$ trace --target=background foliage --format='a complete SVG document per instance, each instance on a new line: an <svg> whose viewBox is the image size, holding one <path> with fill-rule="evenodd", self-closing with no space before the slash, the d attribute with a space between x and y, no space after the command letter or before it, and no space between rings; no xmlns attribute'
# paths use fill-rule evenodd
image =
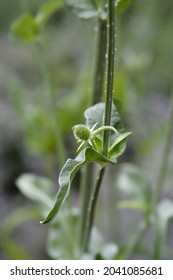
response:
<svg viewBox="0 0 173 280"><path fill-rule="evenodd" d="M72 7L59 9L52 14L55 3L61 6L61 1L50 1L54 4L45 9L41 7L49 1L29 1L25 0L11 1L0 0L0 100L0 125L1 129L0 142L1 169L0 174L1 211L0 213L1 257L13 259L42 258L61 258L75 257L77 253L75 245L77 241L72 240L73 247L68 246L69 252L65 248L60 237L67 233L70 225L74 237L76 229L75 225L79 214L75 208L71 218L68 213L61 214L71 221L66 225L63 224L63 216L52 225L48 235L48 227L39 225L38 221L44 216L42 202L52 200L57 189L57 177L66 157L74 157L77 148L70 128L77 123L84 123L84 111L89 105L92 92L96 50L96 10L90 3L87 7L78 3L78 10ZM168 222L173 216L172 171L172 149L170 140L167 151L164 149L166 140L171 138L172 129L170 102L172 91L172 50L173 2L157 0L149 1L135 0L122 3L132 2L125 11L120 0L119 11L116 21L117 26L115 76L114 96L122 102L122 117L126 127L133 133L129 139L126 153L119 159L119 163L116 167L111 167L107 173L98 206L96 224L103 236L96 229L92 239L95 246L91 255L100 258L161 258L172 259L172 224ZM37 203L30 202L17 190L14 182L23 171L41 175L27 179L25 184L24 195L32 199L37 199ZM73 183L73 205L78 206L80 173ZM162 200L158 202L152 212L151 196L157 199L157 187L160 181L162 192ZM50 189L50 194L44 198L45 191L36 195L39 189ZM161 164L166 152L170 159L163 162L165 173ZM56 240L54 230L58 228L62 231ZM137 223L140 231L134 234L133 229ZM86 21L76 18L77 13L79 17L90 19ZM61 139L65 145L65 152L61 147ZM19 42L14 34L23 39ZM64 1L71 6L73 1ZM102 253L98 252L98 248L102 248ZM19 17L19 22L12 23ZM113 253L106 256L105 252ZM58 136L60 130L62 139ZM20 21L23 28L19 28ZM105 244L111 240L111 244ZM162 177L158 176L163 172Z"/></svg>

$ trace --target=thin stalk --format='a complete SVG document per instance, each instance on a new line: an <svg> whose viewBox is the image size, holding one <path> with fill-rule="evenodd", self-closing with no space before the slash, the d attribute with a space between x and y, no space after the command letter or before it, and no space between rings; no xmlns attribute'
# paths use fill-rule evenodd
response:
<svg viewBox="0 0 173 280"><path fill-rule="evenodd" d="M101 167L99 171L99 172L95 186L93 189L89 203L88 211L87 214L88 214L87 217L85 230L84 241L84 251L87 251L88 249L89 242L90 238L91 231L94 219L95 209L98 196L99 192L101 186L105 171L105 168Z"/></svg>
<svg viewBox="0 0 173 280"><path fill-rule="evenodd" d="M108 48L107 71L107 86L106 93L105 114L104 123L105 127L110 125L111 115L112 104L113 86L114 68L115 46L115 9L114 0L108 0L108 27L107 25L108 31L108 44L107 48ZM98 196L104 175L105 171L105 167L101 167L99 173L95 186L93 189L89 203L89 207L88 210L85 230L84 243L84 250L87 251L88 249L89 242L94 219L96 205ZM103 139L103 152L106 157L108 152L109 135L109 131L105 130L104 132Z"/></svg>
<svg viewBox="0 0 173 280"><path fill-rule="evenodd" d="M98 25L97 46L96 45L97 52L97 56L95 70L92 95L90 103L91 106L101 101L102 97L104 80L104 76L106 63L106 57L105 59L106 54L107 38L107 20L104 20L99 18L98 21ZM80 243L80 248L84 248L83 241L84 243L85 228L87 216L89 200L91 193L91 188L93 180L94 165L90 163L90 165L85 166L82 171L82 177L80 189L82 190L81 198L82 204L81 202L82 208L81 212L80 233L79 239Z"/></svg>
<svg viewBox="0 0 173 280"><path fill-rule="evenodd" d="M107 62L107 77L106 96L105 111L104 124L105 126L110 125L111 116L112 104L113 91L114 71L115 49L115 1L113 0L108 0L108 44L107 49L108 47ZM109 131L104 131L103 138L103 153L106 157L108 152L109 136Z"/></svg>
<svg viewBox="0 0 173 280"><path fill-rule="evenodd" d="M49 70L45 56L43 43L42 38L38 46L40 55L40 59L42 64L42 75L44 83L45 91L45 98L47 101L49 107L50 105L50 111L51 111L54 122L54 128L56 140L56 146L57 156L59 160L61 167L64 163L66 158L65 152L65 149L63 140L62 133L57 115L57 111L56 102L52 89L52 84L51 82Z"/></svg>
<svg viewBox="0 0 173 280"><path fill-rule="evenodd" d="M165 135L165 145L163 150L162 159L158 176L156 184L155 201L156 202L158 202L160 198L161 193L163 188L167 170L169 158L171 146L171 136L173 125L173 92L171 96L170 106L170 110L169 119L167 125L167 129Z"/></svg>

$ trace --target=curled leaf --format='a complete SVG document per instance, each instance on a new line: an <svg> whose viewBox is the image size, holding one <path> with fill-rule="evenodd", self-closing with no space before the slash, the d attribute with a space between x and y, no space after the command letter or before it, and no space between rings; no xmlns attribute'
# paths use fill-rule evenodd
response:
<svg viewBox="0 0 173 280"><path fill-rule="evenodd" d="M69 194L70 190L71 183L74 177L80 168L85 164L91 162L96 162L102 165L104 165L108 162L112 162L110 160L100 153L94 149L88 147L81 151L75 159L68 159L66 162L59 175L59 189L54 206L53 207L46 218L42 223L47 223L51 221L56 215L62 206ZM115 163L117 161L115 161L111 163Z"/></svg>

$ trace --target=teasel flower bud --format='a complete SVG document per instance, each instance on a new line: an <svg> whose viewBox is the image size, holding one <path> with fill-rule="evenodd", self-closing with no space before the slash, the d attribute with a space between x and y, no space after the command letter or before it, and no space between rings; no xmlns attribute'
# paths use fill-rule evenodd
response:
<svg viewBox="0 0 173 280"><path fill-rule="evenodd" d="M72 128L74 136L77 140L86 141L90 139L91 132L90 131L86 126L82 124L79 124L72 127Z"/></svg>

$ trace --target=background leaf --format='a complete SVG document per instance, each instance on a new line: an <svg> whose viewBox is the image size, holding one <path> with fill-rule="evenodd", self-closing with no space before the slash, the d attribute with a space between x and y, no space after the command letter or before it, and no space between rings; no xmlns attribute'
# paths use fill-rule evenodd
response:
<svg viewBox="0 0 173 280"><path fill-rule="evenodd" d="M69 211L69 209L65 209L59 214L59 218L54 221L51 225L49 229L47 245L47 251L50 256L54 259L75 259L77 258L79 253L78 250L78 231L79 213L77 209L72 209L72 211Z"/></svg>
<svg viewBox="0 0 173 280"><path fill-rule="evenodd" d="M79 213L77 209L72 209L72 211L68 211L70 210L66 208L59 213L59 218L53 221L50 227L48 238L47 249L48 253L52 258L57 259L78 259L80 252L78 245L78 233ZM100 231L94 226L91 233L91 239L88 253L83 255L82 258L87 259L85 258L94 259L98 258L101 259L113 259L116 254L118 250L118 246L113 243L106 243Z"/></svg>
<svg viewBox="0 0 173 280"><path fill-rule="evenodd" d="M84 19L89 19L97 16L98 14L97 5L96 7L95 1L83 0L85 1L77 0L65 0L65 3L79 18Z"/></svg>
<svg viewBox="0 0 173 280"><path fill-rule="evenodd" d="M31 174L23 174L18 178L16 182L17 186L22 194L33 201L35 201L39 204L40 210L44 213L48 211L51 207L53 202L54 192L54 186L53 182L46 178L37 175Z"/></svg>
<svg viewBox="0 0 173 280"><path fill-rule="evenodd" d="M117 186L123 193L127 195L129 199L129 203L128 204L127 200L120 202L120 206L124 205L124 206L136 209L139 207L138 209L141 210L146 210L148 211L151 205L151 187L150 183L148 179L142 171L141 169L134 165L132 164L126 163L121 166L120 172L118 176L117 182Z"/></svg>
<svg viewBox="0 0 173 280"><path fill-rule="evenodd" d="M12 36L17 39L24 43L32 42L38 39L39 35L39 30L38 25L35 19L32 15L28 14L24 14L16 20L14 22L11 27L10 31Z"/></svg>
<svg viewBox="0 0 173 280"><path fill-rule="evenodd" d="M63 6L63 4L61 0L53 0L42 5L38 13L35 18L30 13L24 14L22 16L15 20L11 26L10 30L12 37L17 39L21 41L23 43L27 43L35 41L39 38L41 30L44 26L46 22L50 17L50 16L58 10Z"/></svg>

